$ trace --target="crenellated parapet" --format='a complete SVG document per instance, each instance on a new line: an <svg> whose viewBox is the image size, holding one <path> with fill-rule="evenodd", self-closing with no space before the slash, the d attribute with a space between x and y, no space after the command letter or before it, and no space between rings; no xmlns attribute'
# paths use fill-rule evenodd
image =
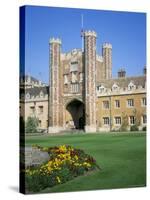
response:
<svg viewBox="0 0 150 200"><path fill-rule="evenodd" d="M49 43L49 44L56 43L61 45L62 43L60 38L50 38Z"/></svg>
<svg viewBox="0 0 150 200"><path fill-rule="evenodd" d="M88 30L84 32L84 36L92 36L97 37L97 33L96 32L91 30Z"/></svg>
<svg viewBox="0 0 150 200"><path fill-rule="evenodd" d="M111 79L112 77L112 45L109 43L104 43L102 47L102 53L104 65L104 72L103 70L104 75L104 79Z"/></svg>
<svg viewBox="0 0 150 200"><path fill-rule="evenodd" d="M103 46L101 47L106 48L112 49L112 44L108 43L103 43Z"/></svg>

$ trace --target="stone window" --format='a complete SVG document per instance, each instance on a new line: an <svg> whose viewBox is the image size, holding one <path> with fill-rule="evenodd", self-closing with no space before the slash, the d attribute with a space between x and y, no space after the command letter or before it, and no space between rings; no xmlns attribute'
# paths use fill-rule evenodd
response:
<svg viewBox="0 0 150 200"><path fill-rule="evenodd" d="M118 91L119 89L118 85L115 83L114 83L112 87L112 91Z"/></svg>
<svg viewBox="0 0 150 200"><path fill-rule="evenodd" d="M26 95L26 99L30 99L30 94L28 92Z"/></svg>
<svg viewBox="0 0 150 200"><path fill-rule="evenodd" d="M38 126L41 127L41 120L38 120Z"/></svg>
<svg viewBox="0 0 150 200"><path fill-rule="evenodd" d="M115 117L115 124L117 125L121 125L121 117Z"/></svg>
<svg viewBox="0 0 150 200"><path fill-rule="evenodd" d="M103 108L105 109L109 109L109 101L103 101Z"/></svg>
<svg viewBox="0 0 150 200"><path fill-rule="evenodd" d="M147 123L147 117L148 116L144 115L142 117L142 123L145 124Z"/></svg>
<svg viewBox="0 0 150 200"><path fill-rule="evenodd" d="M133 107L134 105L134 100L132 99L128 99L127 102L127 107Z"/></svg>
<svg viewBox="0 0 150 200"><path fill-rule="evenodd" d="M120 108L120 100L115 100L115 106L116 108Z"/></svg>
<svg viewBox="0 0 150 200"><path fill-rule="evenodd" d="M32 114L36 113L35 112L35 106L30 106L31 115Z"/></svg>
<svg viewBox="0 0 150 200"><path fill-rule="evenodd" d="M104 92L104 87L99 87L99 92L102 93Z"/></svg>
<svg viewBox="0 0 150 200"><path fill-rule="evenodd" d="M98 90L101 94L102 93L106 91L106 89L103 85L99 85L101 86L98 86Z"/></svg>
<svg viewBox="0 0 150 200"><path fill-rule="evenodd" d="M130 116L129 119L129 123L130 125L134 125L135 123L135 116Z"/></svg>
<svg viewBox="0 0 150 200"><path fill-rule="evenodd" d="M39 106L38 108L39 110L39 114L42 114L43 112L43 106Z"/></svg>
<svg viewBox="0 0 150 200"><path fill-rule="evenodd" d="M78 61L72 61L70 65L70 72L74 72L78 71Z"/></svg>
<svg viewBox="0 0 150 200"><path fill-rule="evenodd" d="M78 61L73 61L72 60L71 65L75 65L78 64Z"/></svg>
<svg viewBox="0 0 150 200"><path fill-rule="evenodd" d="M142 106L146 106L147 105L147 101L145 96L143 99L142 97Z"/></svg>
<svg viewBox="0 0 150 200"><path fill-rule="evenodd" d="M71 89L70 87L71 90L71 93L78 93L79 91L79 84L77 83L72 84L70 85Z"/></svg>
<svg viewBox="0 0 150 200"><path fill-rule="evenodd" d="M128 90L132 90L137 88L136 87L132 81L131 81L128 86Z"/></svg>
<svg viewBox="0 0 150 200"><path fill-rule="evenodd" d="M41 99L44 95L42 91L41 90L40 94Z"/></svg>
<svg viewBox="0 0 150 200"><path fill-rule="evenodd" d="M109 117L103 117L103 124L105 125L109 125L110 123Z"/></svg>

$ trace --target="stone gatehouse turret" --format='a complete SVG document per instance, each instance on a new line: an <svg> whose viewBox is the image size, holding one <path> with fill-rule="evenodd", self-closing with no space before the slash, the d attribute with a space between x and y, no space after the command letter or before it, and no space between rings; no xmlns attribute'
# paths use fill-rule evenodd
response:
<svg viewBox="0 0 150 200"><path fill-rule="evenodd" d="M54 132L59 132L61 124L60 123L60 112L61 104L60 106L61 96L61 92L60 88L61 82L60 70L61 66L61 40L52 38L49 43L50 43L50 65L49 72L50 70L49 79L49 115L48 113L49 119L49 132L53 133Z"/></svg>
<svg viewBox="0 0 150 200"><path fill-rule="evenodd" d="M88 132L96 132L96 38L97 36L95 32L93 31L86 31L84 34L84 80L85 90L84 94L85 96L84 100L85 106L85 131Z"/></svg>
<svg viewBox="0 0 150 200"><path fill-rule="evenodd" d="M61 53L61 40L52 38L50 41L50 63L49 96L49 127L48 132L53 133L58 132L62 130L66 130L68 128L81 128L88 132L96 132L96 79L97 81L96 72L97 71L96 67L102 67L101 59L97 59L96 52L96 40L97 34L93 31L85 31L83 35L84 39L84 52L81 50L75 49L68 53Z"/></svg>

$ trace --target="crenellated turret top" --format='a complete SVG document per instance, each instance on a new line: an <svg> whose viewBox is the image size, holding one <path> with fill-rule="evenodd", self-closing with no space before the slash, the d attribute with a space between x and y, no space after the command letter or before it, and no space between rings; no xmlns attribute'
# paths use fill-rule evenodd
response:
<svg viewBox="0 0 150 200"><path fill-rule="evenodd" d="M112 49L112 45L109 43L104 43L102 47L104 48L108 48Z"/></svg>
<svg viewBox="0 0 150 200"><path fill-rule="evenodd" d="M55 43L57 43L61 45L62 44L61 39L57 38L50 38L49 42L50 44Z"/></svg>
<svg viewBox="0 0 150 200"><path fill-rule="evenodd" d="M88 30L84 32L84 36L92 36L97 37L97 33L96 32L91 30Z"/></svg>

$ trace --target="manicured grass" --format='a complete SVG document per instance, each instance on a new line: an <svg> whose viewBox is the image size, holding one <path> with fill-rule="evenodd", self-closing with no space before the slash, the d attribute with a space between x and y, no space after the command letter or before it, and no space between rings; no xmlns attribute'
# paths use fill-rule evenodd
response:
<svg viewBox="0 0 150 200"><path fill-rule="evenodd" d="M81 176L74 179L64 184L61 184L54 187L45 189L43 192L61 192L70 191L91 190L113 188L122 188L140 186L146 186L146 134L142 132L131 132L129 133L125 133L85 134L81 134L57 136L30 136L26 137L26 145L38 144L42 146L53 146L63 144L67 144L82 149L87 153L94 157L102 170L93 172L85 176Z"/></svg>

